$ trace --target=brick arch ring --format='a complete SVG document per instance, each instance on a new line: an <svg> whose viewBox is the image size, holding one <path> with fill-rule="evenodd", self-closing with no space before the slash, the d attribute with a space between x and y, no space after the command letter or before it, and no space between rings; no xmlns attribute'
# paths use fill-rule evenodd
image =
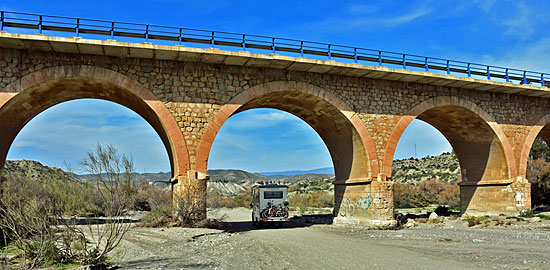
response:
<svg viewBox="0 0 550 270"><path fill-rule="evenodd" d="M550 123L550 114L547 114L537 121L537 123L531 128L529 133L525 139L522 149L519 162L519 176L526 176L527 167L527 163L532 146L536 138L545 126Z"/></svg>
<svg viewBox="0 0 550 270"><path fill-rule="evenodd" d="M391 176L392 163L397 144L408 125L421 114L426 111L433 108L445 106L454 106L463 108L469 110L474 113L487 123L500 141L503 148L504 154L508 164L510 177L515 177L517 174L517 169L513 152L507 137L498 123L485 111L473 102L452 96L441 96L426 100L417 105L402 117L396 125L386 146L383 163L383 171L389 176Z"/></svg>
<svg viewBox="0 0 550 270"><path fill-rule="evenodd" d="M330 92L317 86L301 82L289 81L274 81L252 87L242 92L233 98L218 111L207 127L205 132L201 138L198 149L195 168L198 171L206 173L209 154L215 137L224 122L242 106L248 102L265 94L282 91L295 91L315 96L323 100L336 107L350 122L357 132L361 139L365 150L371 171L371 175L377 176L380 171L376 155L376 150L375 145L369 132L356 113L343 101Z"/></svg>
<svg viewBox="0 0 550 270"><path fill-rule="evenodd" d="M26 90L44 83L58 79L71 78L90 78L95 81L102 82L106 82L111 85L125 90L141 99L154 113L162 126L160 131L156 130L159 136L163 137L163 132L168 141L169 145L164 142L170 157L173 176L184 175L190 168L189 156L186 143L177 123L172 115L161 101L148 89L133 79L127 76L114 71L98 67L84 65L78 66L58 66L42 69L26 75L20 79L6 86L0 93L0 109L7 103L15 97ZM127 106L124 103L119 105ZM80 98L88 98L84 96Z"/></svg>

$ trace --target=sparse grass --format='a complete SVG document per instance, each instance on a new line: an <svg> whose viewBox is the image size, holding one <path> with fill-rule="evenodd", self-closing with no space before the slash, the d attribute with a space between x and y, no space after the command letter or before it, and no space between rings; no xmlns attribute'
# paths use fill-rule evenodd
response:
<svg viewBox="0 0 550 270"><path fill-rule="evenodd" d="M512 219L518 221L525 221L525 220L524 218L512 216L508 216L508 217L505 218L508 219Z"/></svg>
<svg viewBox="0 0 550 270"><path fill-rule="evenodd" d="M534 216L538 217L542 219L549 220L550 220L550 215L538 214Z"/></svg>
<svg viewBox="0 0 550 270"><path fill-rule="evenodd" d="M520 217L525 217L530 218L535 216L536 215L532 212L534 211L528 210L522 210L520 213Z"/></svg>
<svg viewBox="0 0 550 270"><path fill-rule="evenodd" d="M476 225L482 224L482 222L485 224L487 224L487 218L488 220L489 216L479 216L481 217L469 216L467 215L462 217L462 220L466 221L468 223L468 227L472 227Z"/></svg>

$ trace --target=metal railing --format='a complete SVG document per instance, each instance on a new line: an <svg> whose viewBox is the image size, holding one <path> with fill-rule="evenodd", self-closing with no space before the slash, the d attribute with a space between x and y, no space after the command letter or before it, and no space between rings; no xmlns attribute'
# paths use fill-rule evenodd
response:
<svg viewBox="0 0 550 270"><path fill-rule="evenodd" d="M509 68L423 56L339 45L282 38L217 31L134 23L35 14L4 11L0 11L0 30L4 31L8 28L29 29L38 30L38 33L43 34L48 31L55 32L75 33L77 37L85 35L102 36L107 36L111 39L118 37L143 39L147 42L154 40L170 41L179 44L187 43L202 44L212 47L235 47L245 50L253 50L268 51L273 54L280 53L288 53L297 56L327 57L328 60L339 59L363 64L370 63L380 66L439 73L465 77L473 77L490 80L498 80L522 84L531 84L537 86L548 86L550 75L546 73Z"/></svg>

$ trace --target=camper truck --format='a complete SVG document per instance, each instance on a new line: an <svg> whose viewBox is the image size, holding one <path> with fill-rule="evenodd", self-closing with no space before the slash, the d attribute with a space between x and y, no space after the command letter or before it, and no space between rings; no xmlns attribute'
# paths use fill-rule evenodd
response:
<svg viewBox="0 0 550 270"><path fill-rule="evenodd" d="M251 205L252 211L252 222L254 226L262 227L263 224L278 224L279 227L282 227L283 223L290 220L289 217L287 195L287 191L288 187L286 185L270 184L264 185L256 185L251 188L252 201Z"/></svg>

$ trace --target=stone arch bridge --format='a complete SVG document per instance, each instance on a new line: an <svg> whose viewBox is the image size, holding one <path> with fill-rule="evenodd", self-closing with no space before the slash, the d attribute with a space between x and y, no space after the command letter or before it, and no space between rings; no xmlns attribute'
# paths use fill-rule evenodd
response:
<svg viewBox="0 0 550 270"><path fill-rule="evenodd" d="M27 35L0 32L0 168L4 162L11 144L18 133L27 122L42 111L61 102L82 98L95 98L109 100L128 107L140 115L157 131L165 146L171 161L174 199L197 203L197 218L205 217L206 172L210 150L216 134L227 118L237 113L254 108L275 108L291 113L308 123L320 136L329 150L335 167L335 221L368 224L391 224L393 219L392 159L400 136L412 120L421 119L436 127L450 142L459 159L462 175L460 186L462 211L471 214L515 213L530 208L530 186L525 177L528 155L536 135L550 140L550 92L548 88L411 71L282 56L150 44Z"/></svg>

